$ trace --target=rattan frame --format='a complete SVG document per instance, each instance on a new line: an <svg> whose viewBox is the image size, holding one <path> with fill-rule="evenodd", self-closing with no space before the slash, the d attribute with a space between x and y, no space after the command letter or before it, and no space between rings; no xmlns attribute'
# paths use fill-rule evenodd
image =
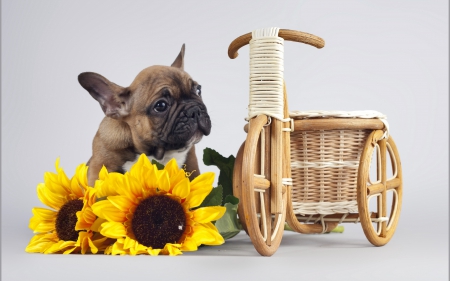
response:
<svg viewBox="0 0 450 281"><path fill-rule="evenodd" d="M365 235L373 245L382 246L391 239L397 225L401 209L403 184L400 158L395 144L387 131L387 123L378 119L321 117L303 118L297 114L289 120L288 115L287 94L284 87L284 115L281 120L275 119L269 121L271 114L260 113L255 117L249 116L249 123L246 127L247 139L238 151L233 176L233 192L241 201L238 211L242 224L249 235L257 251L262 255L270 256L276 251L281 241L283 231L278 227L281 220L286 216L286 221L293 230L302 233L322 233L331 231L337 224L345 222L361 222ZM286 40L301 42L320 48L324 46L324 40L314 35L296 31L280 29L278 35ZM237 50L251 40L251 33L236 38L230 45L228 53L230 58L237 58ZM374 151L377 158L377 180L372 183L369 178L369 171ZM387 217L387 192L395 193L390 217ZM387 179L387 155L390 155L394 177ZM376 212L370 211L369 202L372 197L377 197ZM258 194L266 200L259 203Z"/></svg>

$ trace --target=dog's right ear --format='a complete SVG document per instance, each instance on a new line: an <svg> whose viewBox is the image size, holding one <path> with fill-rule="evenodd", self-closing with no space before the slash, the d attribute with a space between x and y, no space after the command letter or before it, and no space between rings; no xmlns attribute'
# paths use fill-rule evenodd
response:
<svg viewBox="0 0 450 281"><path fill-rule="evenodd" d="M106 116L116 119L120 119L128 115L130 110L130 94L128 90L110 81L104 77L96 73L90 72L85 72L78 75L78 80L82 87L87 90L94 99L98 101L102 109Z"/></svg>
<svg viewBox="0 0 450 281"><path fill-rule="evenodd" d="M185 48L185 44L183 44L180 52L175 60L172 64L172 65L170 66L179 68L183 70L184 70L184 58Z"/></svg>

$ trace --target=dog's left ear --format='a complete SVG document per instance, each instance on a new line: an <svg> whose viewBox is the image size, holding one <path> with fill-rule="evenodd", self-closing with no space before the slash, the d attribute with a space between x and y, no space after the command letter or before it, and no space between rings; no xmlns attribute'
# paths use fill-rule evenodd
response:
<svg viewBox="0 0 450 281"><path fill-rule="evenodd" d="M183 70L184 70L184 58L185 48L185 44L183 44L180 52L175 60L172 64L172 65L170 66L179 68Z"/></svg>
<svg viewBox="0 0 450 281"><path fill-rule="evenodd" d="M127 116L130 110L130 95L128 90L110 81L104 77L96 73L90 72L85 72L78 75L78 80L82 87L87 90L94 99L98 101L102 109L106 116L116 119L120 119Z"/></svg>

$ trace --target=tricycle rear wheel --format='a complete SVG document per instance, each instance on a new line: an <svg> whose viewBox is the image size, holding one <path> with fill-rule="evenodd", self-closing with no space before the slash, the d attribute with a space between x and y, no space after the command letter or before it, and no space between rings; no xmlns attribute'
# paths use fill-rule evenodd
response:
<svg viewBox="0 0 450 281"><path fill-rule="evenodd" d="M382 136L384 132L377 130L371 133L368 138L361 156L358 174L358 188L357 195L358 209L363 230L368 240L375 246L382 246L388 243L392 237L396 229L401 211L403 187L401 163L398 151L394 141L391 136L387 139ZM370 174L370 168L371 164L376 163L376 181L371 181ZM390 158L393 176L387 179L387 159ZM388 210L388 193L392 193L390 210ZM375 207L371 206L370 201L373 197L377 199ZM376 161L371 161L375 155ZM372 213L376 214L374 219Z"/></svg>

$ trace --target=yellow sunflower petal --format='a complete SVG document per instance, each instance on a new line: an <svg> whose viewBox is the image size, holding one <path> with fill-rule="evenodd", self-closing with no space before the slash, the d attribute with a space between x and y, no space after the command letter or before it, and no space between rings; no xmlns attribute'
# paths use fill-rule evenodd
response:
<svg viewBox="0 0 450 281"><path fill-rule="evenodd" d="M102 224L107 221L106 220L106 219L101 218L97 218L92 225L91 224L90 230L97 232L99 232L99 229L101 225Z"/></svg>
<svg viewBox="0 0 450 281"><path fill-rule="evenodd" d="M29 224L29 228L33 230L35 233L40 232L42 232L40 233L52 231L55 227L55 222L57 214L57 212L50 210L36 207L32 209L33 215L33 216L30 220Z"/></svg>
<svg viewBox="0 0 450 281"><path fill-rule="evenodd" d="M183 242L181 248L182 251L196 251L198 249L196 241L190 237L186 237L186 238Z"/></svg>
<svg viewBox="0 0 450 281"><path fill-rule="evenodd" d="M219 233L218 229L217 228L212 222L207 222L209 223L202 223L201 225L215 232Z"/></svg>
<svg viewBox="0 0 450 281"><path fill-rule="evenodd" d="M108 200L101 200L103 201L96 202L92 207L93 212L99 217L113 222L124 222L126 219L126 214L116 207Z"/></svg>
<svg viewBox="0 0 450 281"><path fill-rule="evenodd" d="M35 216L31 217L33 218L30 218L29 224L29 228L34 231L37 226L38 226L41 221L39 217Z"/></svg>
<svg viewBox="0 0 450 281"><path fill-rule="evenodd" d="M95 239L94 241L92 237L91 240L93 244L97 250L98 251L96 252L105 250L111 243L108 242L109 237L105 237L101 236L103 238ZM91 251L95 254L93 250L92 251L93 247L91 245Z"/></svg>
<svg viewBox="0 0 450 281"><path fill-rule="evenodd" d="M88 173L88 166L85 165L87 164L80 164L76 169L75 175L78 182L80 184L85 187L89 186L88 185L87 175Z"/></svg>
<svg viewBox="0 0 450 281"><path fill-rule="evenodd" d="M81 254L85 254L89 252L95 254L98 252L98 248L96 246L93 242L91 238L92 238L92 232L85 232L83 231L79 233L79 236L76 245L77 246L81 248Z"/></svg>
<svg viewBox="0 0 450 281"><path fill-rule="evenodd" d="M100 232L103 236L116 239L126 237L127 233L125 226L121 223L117 222L106 222L101 225L100 229Z"/></svg>
<svg viewBox="0 0 450 281"><path fill-rule="evenodd" d="M192 239L194 239L197 243L197 245L203 244L206 245L220 245L224 243L224 239L223 238L219 233L218 231L206 226L206 227L201 224L193 226L194 232L192 235Z"/></svg>
<svg viewBox="0 0 450 281"><path fill-rule="evenodd" d="M85 254L87 252L89 244L87 240L89 233L82 231L83 232L79 232L77 241L75 245L81 248L81 254Z"/></svg>
<svg viewBox="0 0 450 281"><path fill-rule="evenodd" d="M59 159L57 159L56 163L55 161L55 166L57 173L57 180L56 182L62 186L67 192L70 192L70 181L69 179L62 168L60 167L59 166Z"/></svg>
<svg viewBox="0 0 450 281"><path fill-rule="evenodd" d="M212 189L212 185L214 181L214 178L215 176L213 172L206 172L196 177L191 183L191 191L196 191L197 189L201 189L208 188Z"/></svg>
<svg viewBox="0 0 450 281"><path fill-rule="evenodd" d="M206 172L208 173L201 174L190 183L190 193L186 200L183 204L188 206L188 208L193 208L199 206L203 201L207 195L211 192L212 188L212 184L214 180L214 173L210 172Z"/></svg>
<svg viewBox="0 0 450 281"><path fill-rule="evenodd" d="M124 212L128 212L128 211L131 207L136 206L128 197L124 196L108 196L107 200L111 202L115 207Z"/></svg>
<svg viewBox="0 0 450 281"><path fill-rule="evenodd" d="M102 198L104 197L118 195L118 193L116 192L109 192L110 190L107 184L105 184L105 181L101 180L96 180L95 182L94 189L96 190L95 195L96 198Z"/></svg>
<svg viewBox="0 0 450 281"><path fill-rule="evenodd" d="M91 207L96 201L97 190L94 188L89 187L86 191L85 194L84 198L86 202L85 201L85 206L87 207Z"/></svg>
<svg viewBox="0 0 450 281"><path fill-rule="evenodd" d="M34 236L33 236L26 248L25 251L29 253L43 253L48 249L54 244L57 242L57 239L52 239L46 234L38 234Z"/></svg>
<svg viewBox="0 0 450 281"><path fill-rule="evenodd" d="M181 197L179 198L184 199L189 195L190 191L190 182L188 178L185 178L179 182L173 189L171 193L176 196Z"/></svg>
<svg viewBox="0 0 450 281"><path fill-rule="evenodd" d="M43 253L46 254L50 254L57 253L61 251L65 250L70 247L69 252L69 253L76 249L72 248L74 247L76 248L75 244L77 243L74 241L67 241L59 240L59 241L55 243ZM71 249L72 251L70 251Z"/></svg>
<svg viewBox="0 0 450 281"><path fill-rule="evenodd" d="M76 241L67 241L59 240L63 243L60 245L60 249L62 250L68 247L76 246Z"/></svg>
<svg viewBox="0 0 450 281"><path fill-rule="evenodd" d="M70 181L69 179L62 168L60 167L59 166L59 159L57 159L57 161L55 163L55 168L57 172L58 177L58 181L62 183L63 186L68 187L70 183Z"/></svg>
<svg viewBox="0 0 450 281"><path fill-rule="evenodd" d="M38 198L39 198L41 202L51 208L56 209L54 210L59 210L66 201L67 200L53 193L46 188L45 184L40 183L42 184L38 184L37 189Z"/></svg>
<svg viewBox="0 0 450 281"><path fill-rule="evenodd" d="M33 232L36 233L46 233L54 230L55 228L55 222L53 221L49 222L45 221L41 221L34 229Z"/></svg>
<svg viewBox="0 0 450 281"><path fill-rule="evenodd" d="M123 194L127 196L130 199L136 202L137 204L137 198L141 198L143 195L142 185L139 182L139 181L128 173L124 176L124 183L127 188L122 189L124 193Z"/></svg>
<svg viewBox="0 0 450 281"><path fill-rule="evenodd" d="M147 251L149 255L154 256L158 256L161 251L161 249L157 249L147 248Z"/></svg>
<svg viewBox="0 0 450 281"><path fill-rule="evenodd" d="M129 172L130 172L131 175L137 178L141 176L141 172L144 167L148 167L151 165L149 160L147 156L143 153L144 154L141 154L135 164L131 167Z"/></svg>
<svg viewBox="0 0 450 281"><path fill-rule="evenodd" d="M127 254L127 250L126 252L123 248L123 244L118 241L116 241L112 246L108 252L113 255L123 255ZM106 251L105 252L106 254Z"/></svg>
<svg viewBox="0 0 450 281"><path fill-rule="evenodd" d="M136 240L132 239L131 238L127 236L128 237L125 237L123 245L124 250L125 249L129 249L133 247L134 247L137 242Z"/></svg>
<svg viewBox="0 0 450 281"><path fill-rule="evenodd" d="M84 164L80 164L76 169L75 175L73 177L70 182L70 188L71 192L77 196L78 198L83 197L84 193L86 190L88 186L87 181L87 166Z"/></svg>
<svg viewBox="0 0 450 281"><path fill-rule="evenodd" d="M200 190L192 191L192 189L190 193L183 204L184 205L186 205L188 209L193 208L199 206L204 200L208 194L209 194L212 189L212 187L209 189L204 189ZM191 189L192 187L192 185L191 184Z"/></svg>
<svg viewBox="0 0 450 281"><path fill-rule="evenodd" d="M57 215L57 212L52 210L47 209L38 207L34 207L32 210L33 214L38 217L42 220L55 220Z"/></svg>
<svg viewBox="0 0 450 281"><path fill-rule="evenodd" d="M72 247L62 253L66 255L71 253L75 250L79 248L78 247L72 246Z"/></svg>
<svg viewBox="0 0 450 281"><path fill-rule="evenodd" d="M91 239L92 238L88 238L89 247L91 252L91 253L96 254L97 254L98 250L98 249Z"/></svg>
<svg viewBox="0 0 450 281"><path fill-rule="evenodd" d="M168 173L165 170L164 172L159 179L158 186L159 190L161 190L165 192L169 192L170 190L170 181Z"/></svg>
<svg viewBox="0 0 450 281"><path fill-rule="evenodd" d="M147 252L147 247L141 244L137 241L129 237L127 237L124 239L123 248L124 250L128 250L131 255L135 255L148 253Z"/></svg>
<svg viewBox="0 0 450 281"><path fill-rule="evenodd" d="M98 180L97 180L95 184L95 188L97 189L97 198L106 197L104 196L124 195L124 186L126 185L124 177L124 175L119 173L109 173L107 177L104 181Z"/></svg>
<svg viewBox="0 0 450 281"><path fill-rule="evenodd" d="M144 185L146 189L155 189L159 188L159 181L161 176L166 173L164 170L159 171L155 164L150 166L151 167L145 168L144 166L143 175Z"/></svg>
<svg viewBox="0 0 450 281"><path fill-rule="evenodd" d="M33 245L28 245L25 250L28 253L44 253L46 249L48 249L53 243L52 243L48 241Z"/></svg>
<svg viewBox="0 0 450 281"><path fill-rule="evenodd" d="M179 167L175 159L176 158L172 158L166 165L164 169L168 172L170 180L171 185L171 189L170 191L181 181L187 178L185 170L179 168Z"/></svg>
<svg viewBox="0 0 450 281"><path fill-rule="evenodd" d="M172 158L165 166L164 170L166 170L171 178L175 175L177 174L177 173L180 169L177 163L175 158Z"/></svg>
<svg viewBox="0 0 450 281"><path fill-rule="evenodd" d="M107 255L111 255L112 253L112 247L114 246L110 245L112 246L109 246L104 250L104 254Z"/></svg>
<svg viewBox="0 0 450 281"><path fill-rule="evenodd" d="M77 224L76 222L75 230L85 230L90 229L92 225L95 221L97 217L94 213L91 207L87 207L89 208L85 208L81 211L76 212L77 220Z"/></svg>
<svg viewBox="0 0 450 281"><path fill-rule="evenodd" d="M56 161L55 162L55 170L57 171L59 169L60 161L60 157L57 157Z"/></svg>
<svg viewBox="0 0 450 281"><path fill-rule="evenodd" d="M109 174L105 166L103 165L99 173L99 180L105 180L105 179L108 175Z"/></svg>
<svg viewBox="0 0 450 281"><path fill-rule="evenodd" d="M171 256L174 256L182 254L182 251L179 249L180 245L178 244L173 244L167 243L162 251L163 254L167 254Z"/></svg>
<svg viewBox="0 0 450 281"><path fill-rule="evenodd" d="M222 217L226 210L226 208L221 206L215 206L213 207L205 207L197 209L192 212L193 214L193 220L196 222L201 223L205 223L217 220L221 217Z"/></svg>
<svg viewBox="0 0 450 281"><path fill-rule="evenodd" d="M44 175L44 183L47 189L52 192L56 194L58 194L62 197L64 197L70 194L70 191L68 186L64 186L59 180L59 179L58 175L50 172L45 172Z"/></svg>

